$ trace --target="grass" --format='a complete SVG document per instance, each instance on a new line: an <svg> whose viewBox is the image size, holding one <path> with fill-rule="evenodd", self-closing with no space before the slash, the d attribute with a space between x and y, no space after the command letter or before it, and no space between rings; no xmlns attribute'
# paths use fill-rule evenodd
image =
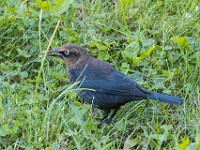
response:
<svg viewBox="0 0 200 150"><path fill-rule="evenodd" d="M0 4L0 29L1 33L0 40L0 134L0 149L44 149L48 150L55 149L137 149L200 149L200 123L199 119L200 111L200 38L200 14L198 1L176 1L172 0L160 1L153 1L147 0L143 1L129 0L109 1L105 0L87 1L73 0L65 1L61 0L49 1L22 1L2 0ZM73 89L73 85L68 84L66 71L63 62L58 59L46 59L43 63L43 58L39 57L40 52L47 50L49 45L56 47L65 43L74 43L84 47L93 56L108 62L118 69L126 74L148 89L174 95L178 95L185 99L183 105L170 105L165 103L144 100L131 102L121 108L116 115L112 124L98 127L99 123L94 118L102 116L102 112L98 111L92 112L92 106L82 103L76 95L77 90ZM60 25L56 26L60 19Z"/></svg>

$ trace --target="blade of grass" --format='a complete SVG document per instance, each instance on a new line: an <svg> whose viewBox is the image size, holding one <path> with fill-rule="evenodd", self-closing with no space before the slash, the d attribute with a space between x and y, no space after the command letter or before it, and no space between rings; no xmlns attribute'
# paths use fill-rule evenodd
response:
<svg viewBox="0 0 200 150"><path fill-rule="evenodd" d="M120 6L123 18L126 28L126 29L128 33L129 38L131 39L131 33L128 26L125 13L124 8L124 4L123 0L120 0Z"/></svg>
<svg viewBox="0 0 200 150"><path fill-rule="evenodd" d="M35 93L37 93L38 88L39 80L43 67L44 62L48 51L52 42L56 32L60 23L60 19L59 19L53 33L51 37L48 45L46 50L45 51L43 58L42 56L41 64L39 69L38 76L36 78L36 84Z"/></svg>

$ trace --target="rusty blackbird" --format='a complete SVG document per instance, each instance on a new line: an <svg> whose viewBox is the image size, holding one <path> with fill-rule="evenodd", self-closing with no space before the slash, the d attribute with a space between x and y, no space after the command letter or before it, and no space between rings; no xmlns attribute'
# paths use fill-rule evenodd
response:
<svg viewBox="0 0 200 150"><path fill-rule="evenodd" d="M66 44L56 49L48 51L47 56L56 56L61 58L68 66L68 76L70 83L79 82L79 87L84 89L77 93L82 100L90 104L92 104L105 111L106 114L102 121L107 123L111 122L112 117L114 116L119 107L131 101L138 100L146 99L157 100L174 104L180 104L184 101L182 98L175 96L171 96L147 90L136 83L136 82L126 75L112 67L111 65L105 62L90 56L86 51L86 50L74 44ZM115 110L111 116L109 115L112 109Z"/></svg>

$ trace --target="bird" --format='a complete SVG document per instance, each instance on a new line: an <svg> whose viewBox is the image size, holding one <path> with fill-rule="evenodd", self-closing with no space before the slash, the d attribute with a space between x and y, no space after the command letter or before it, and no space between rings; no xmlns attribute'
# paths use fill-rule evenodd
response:
<svg viewBox="0 0 200 150"><path fill-rule="evenodd" d="M138 84L132 79L128 76L113 67L108 63L104 61L98 59L89 55L85 49L75 44L65 44L55 49L47 51L47 56L55 56L61 58L68 67L68 78L70 83L77 83L77 86L74 88L78 88L82 89L77 93L80 98L86 103L91 104L105 112L105 116L101 120L102 123L111 123L114 116L119 108L123 105L131 101L147 99L170 103L175 104L180 104L184 101L181 97L168 95L148 90L142 87Z"/></svg>

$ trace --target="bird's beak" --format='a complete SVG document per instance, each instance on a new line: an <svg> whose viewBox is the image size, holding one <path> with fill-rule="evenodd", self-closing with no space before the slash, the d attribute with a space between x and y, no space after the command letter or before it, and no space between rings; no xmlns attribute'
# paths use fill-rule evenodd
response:
<svg viewBox="0 0 200 150"><path fill-rule="evenodd" d="M59 49L54 49L56 50L50 50L47 52L45 51L40 53L40 57L43 57L44 55L49 56L61 56L61 55L58 50Z"/></svg>
<svg viewBox="0 0 200 150"><path fill-rule="evenodd" d="M61 55L58 50L59 49L54 49L56 50L50 50L47 52L47 56L60 56Z"/></svg>

